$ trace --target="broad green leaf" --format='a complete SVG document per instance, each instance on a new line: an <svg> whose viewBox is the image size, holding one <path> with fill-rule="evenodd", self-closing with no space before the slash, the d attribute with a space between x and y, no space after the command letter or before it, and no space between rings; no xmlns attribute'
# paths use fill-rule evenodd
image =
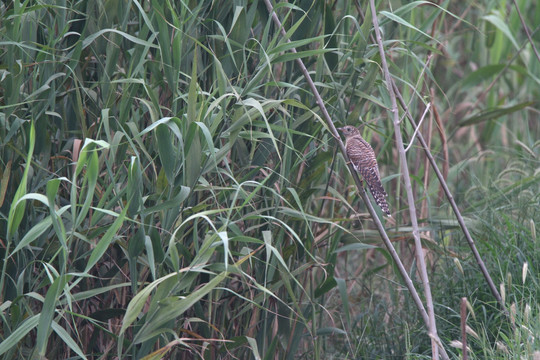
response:
<svg viewBox="0 0 540 360"><path fill-rule="evenodd" d="M129 203L128 204L116 219L112 225L110 225L108 229L91 253L84 272L88 272L101 258L113 240L115 235L122 225L126 216L127 210Z"/></svg>
<svg viewBox="0 0 540 360"><path fill-rule="evenodd" d="M349 296L347 286L345 279L337 278L335 278L336 283L338 287L341 299L341 301L343 305L343 311L345 314L346 319L349 326L351 325L351 314L348 299L349 301Z"/></svg>
<svg viewBox="0 0 540 360"><path fill-rule="evenodd" d="M411 29L425 36L429 39L433 40L440 44L440 42L439 41L428 34L422 31L399 16L398 16L394 13L389 12L385 11L380 11L380 15L381 14L394 21Z"/></svg>
<svg viewBox="0 0 540 360"><path fill-rule="evenodd" d="M256 339L255 339L251 337L245 337L251 348L253 356L255 360L261 360L261 357L259 352L257 343Z"/></svg>
<svg viewBox="0 0 540 360"><path fill-rule="evenodd" d="M350 251L364 250L378 248L377 246L367 244L359 243L355 243L351 244L345 245L335 250L335 253Z"/></svg>
<svg viewBox="0 0 540 360"><path fill-rule="evenodd" d="M107 293L120 288L130 286L130 283L125 282L125 283L116 284L102 287L96 288L89 290L74 293L70 294L73 301L79 301L89 299L97 296L101 294ZM66 299L62 298L60 302L62 305L66 304ZM69 273L68 276L74 276L74 274Z"/></svg>
<svg viewBox="0 0 540 360"><path fill-rule="evenodd" d="M140 215L144 216L158 212L168 210L181 205L187 198L191 191L190 187L182 186L181 185L179 193L172 198L156 205L153 207L143 209Z"/></svg>
<svg viewBox="0 0 540 360"><path fill-rule="evenodd" d="M51 216L47 216L28 231L23 238L17 245L15 249L9 254L10 258L23 248L29 245L36 240L52 225L52 221ZM58 216L61 216L64 212L70 208L70 205L66 205L58 210L56 212Z"/></svg>
<svg viewBox="0 0 540 360"><path fill-rule="evenodd" d="M502 71L507 68L506 64L489 64L475 71L470 73L469 75L459 82L461 89L466 89L472 86L480 85L484 81L494 78L496 76ZM522 66L512 65L507 67L519 73L524 76L527 76L527 71Z"/></svg>
<svg viewBox="0 0 540 360"><path fill-rule="evenodd" d="M93 149L90 154L86 165L86 172L84 176L85 189L86 191L84 201L79 213L78 213L76 222L74 226L76 229L81 224L86 217L91 206L93 201L94 195L95 190L97 182L99 170L99 164L97 150ZM82 151L86 151L85 150L84 146Z"/></svg>
<svg viewBox="0 0 540 360"><path fill-rule="evenodd" d="M73 351L82 359L86 359L86 357L84 353L73 338L69 335L67 331L56 322L52 320L51 327L58 335L69 348Z"/></svg>
<svg viewBox="0 0 540 360"><path fill-rule="evenodd" d="M482 17L485 20L489 22L502 32L510 41L513 45L516 50L519 50L519 46L508 26L507 21L507 20L502 19L499 13L498 12L494 12L490 14Z"/></svg>
<svg viewBox="0 0 540 360"><path fill-rule="evenodd" d="M82 47L83 49L87 47L99 37L107 33L115 33L120 35L126 39L135 43L139 45L147 46L153 48L158 48L158 46L121 31L114 29L103 29L91 35L85 37L82 43ZM71 54L66 57L70 58Z"/></svg>
<svg viewBox="0 0 540 360"><path fill-rule="evenodd" d="M155 332L166 323L179 317L203 297L216 288L227 276L229 272L223 272L213 278L203 286L183 298L174 297L169 303L164 302L164 306L158 310L157 314L144 324L133 340L135 344L143 342L157 334ZM124 324L122 328L124 330Z"/></svg>
<svg viewBox="0 0 540 360"><path fill-rule="evenodd" d="M337 285L336 279L334 277L328 276L315 290L314 296L317 298L327 293L331 290L335 288Z"/></svg>
<svg viewBox="0 0 540 360"><path fill-rule="evenodd" d="M268 55L279 54L290 51L293 48L298 48L307 45L315 43L319 43L324 40L326 36L322 35L320 36L304 39L296 40L279 44L273 48L268 50Z"/></svg>
<svg viewBox="0 0 540 360"><path fill-rule="evenodd" d="M31 331L38 325L40 318L41 314L37 314L33 316L26 319L7 337L3 339L0 343L0 356L12 348L18 346L19 341L22 339Z"/></svg>
<svg viewBox="0 0 540 360"><path fill-rule="evenodd" d="M242 104L247 107L253 107L261 116L264 120L268 133L271 137L271 140L273 144L277 154L280 160L281 160L281 155L279 150L280 150L277 144L277 141L273 133L270 125L264 111L263 105L258 101L252 98L245 99L247 100L242 101Z"/></svg>
<svg viewBox="0 0 540 360"><path fill-rule="evenodd" d="M143 307L146 303L148 298L153 290L161 283L170 278L176 276L183 272L188 271L188 269L183 269L176 273L171 273L156 280L137 293L129 303L124 317L120 331L120 335L122 336L127 328L138 318Z"/></svg>
<svg viewBox="0 0 540 360"><path fill-rule="evenodd" d="M164 124L160 124L157 127L155 132L158 149L159 156L168 181L170 183L174 183L176 172L178 155L169 132L169 126Z"/></svg>
<svg viewBox="0 0 540 360"><path fill-rule="evenodd" d="M496 119L503 116L516 112L523 109L532 106L537 102L533 101L528 101L516 105L510 106L503 106L485 110L464 120L460 122L460 126L467 126L477 124L486 121Z"/></svg>
<svg viewBox="0 0 540 360"><path fill-rule="evenodd" d="M145 235L144 239L144 243L146 251L148 263L152 276L152 277L155 281L156 278L156 269L157 271L154 255L153 245L151 239L149 235Z"/></svg>
<svg viewBox="0 0 540 360"><path fill-rule="evenodd" d="M12 160L9 160L5 165L3 170L1 172L0 191L0 207L2 206L4 202L7 189L9 182L11 171Z"/></svg>
<svg viewBox="0 0 540 360"><path fill-rule="evenodd" d="M8 242L14 234L21 222L24 214L26 201L19 202L19 199L23 197L26 193L28 174L31 164L31 159L33 154L35 142L35 128L32 121L30 124L30 132L28 140L29 148L27 154L25 168L23 175L13 199L9 212L7 226Z"/></svg>
<svg viewBox="0 0 540 360"><path fill-rule="evenodd" d="M60 241L66 252L68 251L67 247L66 234L65 228L60 216L57 211L55 205L55 200L60 184L61 180L68 180L65 178L56 178L58 179L53 179L48 182L46 188L50 217L52 224L57 236Z"/></svg>
<svg viewBox="0 0 540 360"><path fill-rule="evenodd" d="M185 183L189 186L194 186L201 173L202 161L203 157L201 143L199 134L200 132L199 128L196 122L189 123L189 125L187 134L185 140L184 152L185 156L185 170L184 168Z"/></svg>
<svg viewBox="0 0 540 360"><path fill-rule="evenodd" d="M128 172L127 198L130 203L127 213L129 217L134 218L139 212L142 206L143 201L142 194L143 189L141 165L138 157L132 155L129 167Z"/></svg>
<svg viewBox="0 0 540 360"><path fill-rule="evenodd" d="M337 328L333 327L323 327L325 328L321 328L317 329L316 334L320 336L324 336L341 335L347 335L347 332L342 329Z"/></svg>
<svg viewBox="0 0 540 360"><path fill-rule="evenodd" d="M272 59L272 64L276 64L290 61L298 59L306 58L323 55L332 52L336 51L338 49L324 48L325 49L310 50L300 51L293 53L289 53L289 52L276 56Z"/></svg>
<svg viewBox="0 0 540 360"><path fill-rule="evenodd" d="M61 275L54 280L54 281L47 290L47 291L40 315L36 340L36 348L41 357L45 357L49 336L51 329L51 324L56 311L56 308L59 295L63 288L66 282L65 275Z"/></svg>

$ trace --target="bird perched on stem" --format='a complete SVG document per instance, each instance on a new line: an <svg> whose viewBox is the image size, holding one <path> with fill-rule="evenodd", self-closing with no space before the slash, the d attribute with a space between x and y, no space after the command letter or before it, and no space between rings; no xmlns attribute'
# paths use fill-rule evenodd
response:
<svg viewBox="0 0 540 360"><path fill-rule="evenodd" d="M346 141L345 146L347 154L354 168L366 182L377 204L383 211L387 215L391 217L388 204L386 200L387 195L381 183L379 171L374 151L368 142L363 139L358 128L351 126L346 126L338 129L344 134Z"/></svg>

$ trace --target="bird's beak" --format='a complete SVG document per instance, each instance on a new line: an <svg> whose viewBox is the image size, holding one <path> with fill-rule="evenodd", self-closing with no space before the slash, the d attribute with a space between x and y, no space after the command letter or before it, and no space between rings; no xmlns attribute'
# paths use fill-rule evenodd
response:
<svg viewBox="0 0 540 360"><path fill-rule="evenodd" d="M344 128L342 126L341 128L337 128L337 130L342 131L343 131Z"/></svg>

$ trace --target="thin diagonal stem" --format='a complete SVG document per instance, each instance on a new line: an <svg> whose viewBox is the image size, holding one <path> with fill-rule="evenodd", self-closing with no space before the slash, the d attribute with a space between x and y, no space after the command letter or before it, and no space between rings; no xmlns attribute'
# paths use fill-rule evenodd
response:
<svg viewBox="0 0 540 360"><path fill-rule="evenodd" d="M402 177L407 195L411 224L413 229L412 233L415 241L415 249L418 269L423 283L429 322L428 328L432 336L432 343L433 359L438 359L439 350L436 339L438 339L433 302L430 287L419 230L416 212L415 201L412 189L405 151L401 134L399 116L396 96L394 92L392 78L388 68L385 51L383 46L381 32L380 32L374 0L370 0L370 5L376 40L381 58L381 64L391 102L391 111L393 118L394 129L396 142L401 164Z"/></svg>
<svg viewBox="0 0 540 360"><path fill-rule="evenodd" d="M536 56L538 60L539 62L540 60L540 55L537 50L529 30L522 15L516 0L513 0L513 3L517 11L519 18L527 37Z"/></svg>
<svg viewBox="0 0 540 360"><path fill-rule="evenodd" d="M347 161L351 173L360 194L386 247L397 266L400 273L412 297L414 302L426 325L429 329L430 320L418 293L404 266L392 244L365 191L359 178L350 161ZM336 139L339 147L345 159L348 159L344 145L339 136L339 135L319 93L307 69L301 59L297 57L296 61L309 85L326 122L331 132ZM286 37L286 32L273 8L270 0L264 0L268 10L271 15L274 22L281 32L284 37ZM434 339L445 359L449 359L441 342L436 333L433 333L430 328L430 337ZM296 54L296 49L292 48L289 50ZM287 38L286 42L291 42Z"/></svg>
<svg viewBox="0 0 540 360"><path fill-rule="evenodd" d="M464 220L452 194L449 189L444 177L439 169L435 160L429 149L427 144L420 131L417 135L417 137L438 179L453 210L464 235L483 275L486 280L493 295L506 314L507 310L497 289L483 261L469 232ZM395 83L392 83L396 94L401 106L407 114L407 118L415 128L417 125L409 111L404 100L399 92Z"/></svg>
<svg viewBox="0 0 540 360"><path fill-rule="evenodd" d="M426 142L421 133L418 133L418 138L430 163L453 210L464 235L468 243L480 269L487 282L492 294L508 317L509 315L501 296L490 275L483 261L469 232L461 213L447 184L443 175L438 167L436 162ZM410 113L407 105L394 81L392 80L392 86L402 108L414 128L418 125ZM503 69L486 89L485 93L498 81L498 78L504 73ZM525 45L523 45L520 50L514 56L506 65L507 68L513 60L517 57ZM357 8L363 20L364 16L360 8ZM371 34L370 35L371 40L375 42ZM452 27L456 28L459 22ZM483 98L481 94L478 99ZM539 29L537 28L533 33Z"/></svg>
<svg viewBox="0 0 540 360"><path fill-rule="evenodd" d="M456 204L452 194L449 189L443 175L439 169L435 160L425 140L420 132L418 134L418 138L430 163L453 210L460 226L483 275L484 276L493 295L507 316L508 316L508 312L496 287L482 259L470 234L459 209ZM407 105L394 81L392 80L392 87L403 110L414 128L418 128L414 119L410 113ZM488 89L493 86L504 71L501 71L500 73L487 88ZM519 55L519 50L506 66L507 68L513 60ZM364 19L363 13L358 9L363 19ZM370 34L370 38L374 41L373 37ZM483 98L482 94L479 98ZM488 91L486 89L484 93Z"/></svg>

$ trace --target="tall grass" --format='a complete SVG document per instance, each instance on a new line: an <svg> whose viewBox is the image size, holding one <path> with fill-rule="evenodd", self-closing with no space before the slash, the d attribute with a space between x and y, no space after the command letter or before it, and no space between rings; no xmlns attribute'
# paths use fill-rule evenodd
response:
<svg viewBox="0 0 540 360"><path fill-rule="evenodd" d="M286 44L261 1L19 1L0 5L0 241L1 272L0 277L0 353L5 359L34 358L259 359L430 358L431 349L426 330L358 198L346 166L320 116L320 110L293 59L298 55L307 64L336 123L363 125L362 133L376 150L395 220L385 222L388 232L415 279L410 227L388 112L389 102L380 68L380 55L369 37L373 30L367 2L335 1L303 1L275 6L293 43ZM379 3L378 11L391 71L411 110L419 117L429 100L434 109L420 128L441 165L447 164L446 178L510 311L510 321L501 313L477 269L436 180L426 168L422 151L413 143L407 155L421 214L422 235L430 274L439 333L451 357L459 358L462 350L448 346L460 338L459 298L469 300L469 358L528 358L540 350L538 225L540 132L538 113L540 66L513 6L486 1L475 4ZM517 1L538 48L538 5ZM403 120L404 141L407 146L415 130Z"/></svg>

